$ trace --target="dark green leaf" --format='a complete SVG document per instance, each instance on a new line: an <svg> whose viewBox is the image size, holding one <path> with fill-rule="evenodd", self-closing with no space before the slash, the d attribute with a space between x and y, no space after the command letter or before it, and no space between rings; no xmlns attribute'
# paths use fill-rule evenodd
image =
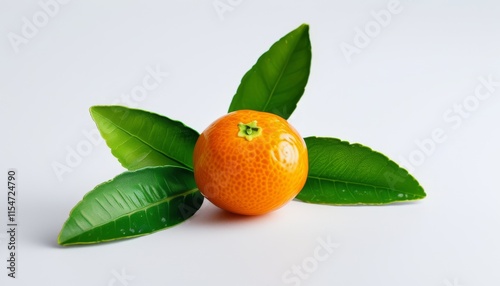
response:
<svg viewBox="0 0 500 286"><path fill-rule="evenodd" d="M135 109L119 106L94 106L89 109L92 116L102 136L114 155L124 167L130 170L134 170L149 166L156 166L169 165L193 168L193 161L192 156L195 144L199 135L197 132L178 121L175 121L163 116L142 110Z"/></svg>
<svg viewBox="0 0 500 286"><path fill-rule="evenodd" d="M87 244L139 236L147 234L181 223L190 217L200 208L203 201L203 197L196 186L192 172L186 169L172 166L162 166L160 167L150 167L134 171L124 172L113 179L100 185L85 195L83 199L73 208L58 237L58 243L62 245L81 244Z"/></svg>
<svg viewBox="0 0 500 286"><path fill-rule="evenodd" d="M244 75L236 93L233 98L228 112L245 109L269 112L276 114L286 119L291 115L303 93L309 77L311 61L311 44L309 38L309 25L303 24L282 38L270 47L271 48L260 57L255 65Z"/></svg>
<svg viewBox="0 0 500 286"><path fill-rule="evenodd" d="M415 179L405 170L382 154L374 151L367 147L357 144L353 144L333 138L327 138L307 137L305 141L308 149L309 159L309 175L304 187L297 197L299 200L312 203L345 205L354 204L384 204L401 201L410 201L424 198L426 195L423 189Z"/></svg>

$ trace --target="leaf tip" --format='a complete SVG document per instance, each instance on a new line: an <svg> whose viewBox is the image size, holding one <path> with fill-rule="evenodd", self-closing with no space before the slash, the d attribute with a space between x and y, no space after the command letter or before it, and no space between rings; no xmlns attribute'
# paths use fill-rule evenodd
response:
<svg viewBox="0 0 500 286"><path fill-rule="evenodd" d="M62 239L64 229L64 225L60 232L57 238L57 241L58 245L62 246L66 246L66 241Z"/></svg>
<svg viewBox="0 0 500 286"><path fill-rule="evenodd" d="M96 117L94 116L102 112L103 108L105 108L105 106L101 105L94 105L89 108L89 112L92 118Z"/></svg>
<svg viewBox="0 0 500 286"><path fill-rule="evenodd" d="M300 37L309 37L309 24L305 23L301 24L301 25L291 32L288 34L293 34L300 35Z"/></svg>
<svg viewBox="0 0 500 286"><path fill-rule="evenodd" d="M427 197L427 195L423 188L421 186L421 194L419 198L419 199L423 199Z"/></svg>

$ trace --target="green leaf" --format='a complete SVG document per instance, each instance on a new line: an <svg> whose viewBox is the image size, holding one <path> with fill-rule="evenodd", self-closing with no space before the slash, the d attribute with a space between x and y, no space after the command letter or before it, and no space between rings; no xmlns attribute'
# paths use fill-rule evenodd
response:
<svg viewBox="0 0 500 286"><path fill-rule="evenodd" d="M309 161L309 171L308 178L304 187L297 197L301 201L320 204L350 205L355 204L385 204L395 202L423 199L426 195L423 189L415 179L405 170L382 154L374 151L367 147L357 144L353 144L333 138L327 138L307 137L305 141L308 149Z"/></svg>
<svg viewBox="0 0 500 286"><path fill-rule="evenodd" d="M255 65L245 74L230 105L229 112L245 109L268 112L273 113L287 119L295 109L297 104L303 93L309 77L311 61L311 45L309 37L309 25L303 24L270 46L272 47L260 57Z"/></svg>
<svg viewBox="0 0 500 286"><path fill-rule="evenodd" d="M189 218L200 208L203 201L203 197L196 187L193 174L190 170L171 166L163 166L159 167L150 167L134 171L124 172L113 179L98 186L88 193L84 197L72 210L59 235L58 240L59 245L87 244L139 236L155 232L182 222Z"/></svg>
<svg viewBox="0 0 500 286"><path fill-rule="evenodd" d="M199 134L179 121L175 121L163 116L142 110L129 108L120 106L94 106L89 109L92 116L103 138L111 149L112 153L120 162L124 167L130 170L134 170L149 166L158 166L169 165L185 167L193 170L193 151Z"/></svg>

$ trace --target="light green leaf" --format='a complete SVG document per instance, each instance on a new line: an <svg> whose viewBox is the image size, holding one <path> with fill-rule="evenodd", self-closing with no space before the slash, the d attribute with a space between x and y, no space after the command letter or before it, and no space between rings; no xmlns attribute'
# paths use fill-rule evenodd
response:
<svg viewBox="0 0 500 286"><path fill-rule="evenodd" d="M359 144L353 144L333 138L327 138L307 137L305 141L308 149L309 161L309 171L308 178L304 187L296 198L302 201L320 204L351 205L349 204L385 204L395 202L423 199L426 195L423 189L415 179L405 170L382 154Z"/></svg>
<svg viewBox="0 0 500 286"><path fill-rule="evenodd" d="M245 74L230 105L229 112L245 109L268 112L273 113L287 119L295 109L297 104L303 93L309 77L311 61L311 45L309 37L309 25L303 24L289 33L272 45L271 48L260 57L255 65Z"/></svg>
<svg viewBox="0 0 500 286"><path fill-rule="evenodd" d="M94 106L89 109L92 116L103 138L111 149L112 153L120 162L124 167L130 170L134 170L149 166L155 166L170 165L184 167L191 169L193 168L193 161L192 156L195 144L199 135L196 131L186 126L182 123L157 114L141 110L118 106Z"/></svg>
<svg viewBox="0 0 500 286"><path fill-rule="evenodd" d="M85 244L128 238L145 235L180 223L192 216L201 206L204 199L195 184L193 173L187 169L170 166L162 166L160 167L150 167L134 171L124 172L113 179L100 185L85 195L83 199L73 208L58 237L58 243L62 245Z"/></svg>

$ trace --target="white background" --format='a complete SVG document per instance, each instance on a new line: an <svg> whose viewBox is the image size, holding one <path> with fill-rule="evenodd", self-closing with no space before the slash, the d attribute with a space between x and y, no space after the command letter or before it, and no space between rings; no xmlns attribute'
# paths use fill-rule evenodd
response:
<svg viewBox="0 0 500 286"><path fill-rule="evenodd" d="M75 1L50 7L50 16L38 1L0 1L0 5L0 156L0 185L5 187L7 168L18 168L19 248L17 280L6 277L6 186L0 195L0 277L1 285L315 285L357 285L454 286L499 285L500 281L500 221L498 180L500 103L500 6L497 1L401 1L385 27L371 21L390 1L240 1L234 0L134 1ZM272 43L302 23L309 23L313 57L310 79L304 95L290 121L305 136L330 136L366 145L405 165L424 187L428 198L415 203L370 207L365 206L347 207L311 205L295 201L267 216L242 218L224 213L206 201L200 211L187 222L147 237L85 247L58 247L56 238L72 207L96 185L124 171L101 140L94 145L84 134L96 129L87 110L91 105L119 103L153 111L184 122L200 132L211 122L225 113L243 75ZM148 74L148 67L168 74L147 95L124 102ZM368 26L374 28L368 42L356 48L355 37ZM488 98L477 99L476 88L484 95L488 91L478 78L497 81ZM91 145L80 161L66 162L72 151ZM330 253L323 249L320 240L334 242L337 246ZM53 165L64 164L72 171L56 175ZM340 46L351 45L358 52L347 57ZM433 132L443 132L442 140L430 142ZM213 3L222 3L231 9L217 12ZM294 265L305 271L301 279L293 274ZM321 262L314 257L317 248L323 254ZM26 40L12 43L13 34ZM35 32L24 27L38 23ZM429 150L419 150L418 142ZM287 283L288 278L301 283Z"/></svg>

